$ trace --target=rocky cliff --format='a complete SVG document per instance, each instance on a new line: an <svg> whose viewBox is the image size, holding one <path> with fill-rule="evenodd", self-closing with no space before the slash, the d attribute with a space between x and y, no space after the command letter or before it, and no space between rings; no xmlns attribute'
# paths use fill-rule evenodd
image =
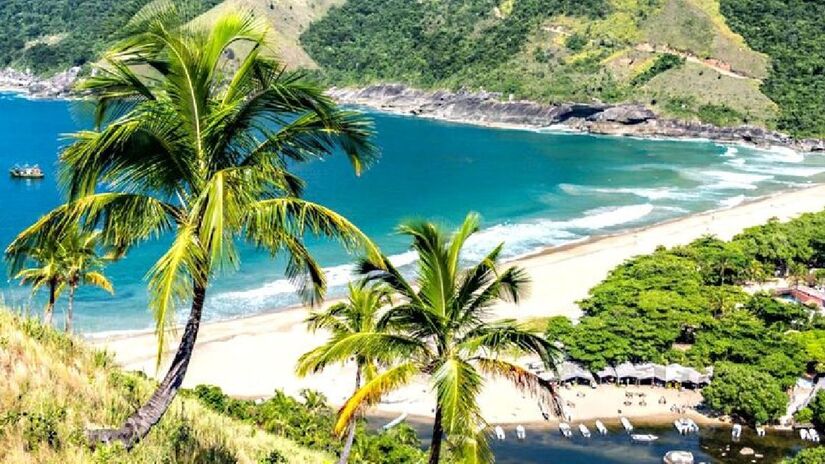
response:
<svg viewBox="0 0 825 464"><path fill-rule="evenodd" d="M362 88L333 88L328 91L329 95L341 103L362 105L382 110L447 120L487 125L538 128L561 126L589 133L650 137L701 138L727 143L744 143L762 147L775 146L787 146L803 152L825 151L825 140L798 140L784 134L754 126L722 127L694 122L659 118L656 113L642 105L634 104L609 105L598 103L541 104L534 102L503 99L501 94L488 92L448 91L443 90L425 91L398 84L378 84Z"/></svg>

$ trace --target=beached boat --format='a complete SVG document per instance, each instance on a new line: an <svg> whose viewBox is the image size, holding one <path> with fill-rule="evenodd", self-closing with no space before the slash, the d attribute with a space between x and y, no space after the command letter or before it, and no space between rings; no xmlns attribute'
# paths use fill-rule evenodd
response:
<svg viewBox="0 0 825 464"><path fill-rule="evenodd" d="M687 418L680 418L674 421L674 425L677 430L681 434L686 435L684 434L695 433L699 431L698 425L691 419Z"/></svg>
<svg viewBox="0 0 825 464"><path fill-rule="evenodd" d="M525 428L521 425L516 426L516 431L517 439L522 440L526 439L526 432Z"/></svg>
<svg viewBox="0 0 825 464"><path fill-rule="evenodd" d="M598 432L602 435L606 435L608 432L607 428L605 426L600 420L596 420L595 425Z"/></svg>
<svg viewBox="0 0 825 464"><path fill-rule="evenodd" d="M812 428L808 430L809 438L810 441L818 443L820 441L820 437L818 433L815 429Z"/></svg>
<svg viewBox="0 0 825 464"><path fill-rule="evenodd" d="M629 432L633 431L634 427L633 426L627 418L621 416L620 421L622 425L627 432Z"/></svg>
<svg viewBox="0 0 825 464"><path fill-rule="evenodd" d="M734 424L732 428L732 438L737 439L741 437L742 431L742 426L739 424Z"/></svg>
<svg viewBox="0 0 825 464"><path fill-rule="evenodd" d="M638 442L651 442L657 440L659 437L655 435L649 434L632 434L631 437L632 440Z"/></svg>
<svg viewBox="0 0 825 464"><path fill-rule="evenodd" d="M30 166L28 165L18 166L16 165L10 169L10 176L14 178L37 179L41 179L45 176L41 168L37 165Z"/></svg>
<svg viewBox="0 0 825 464"><path fill-rule="evenodd" d="M498 440L505 440L505 433L502 427L500 426L495 426L494 431L495 431L495 435Z"/></svg>
<svg viewBox="0 0 825 464"><path fill-rule="evenodd" d="M663 462L666 464L694 464L694 457L692 453L687 451L670 451L664 455Z"/></svg>
<svg viewBox="0 0 825 464"><path fill-rule="evenodd" d="M579 430L583 437L587 438L591 438L591 433L585 424L579 424Z"/></svg>
<svg viewBox="0 0 825 464"><path fill-rule="evenodd" d="M388 430L394 427L399 424L403 421L408 417L408 413L404 412L396 418L383 426L383 430Z"/></svg>
<svg viewBox="0 0 825 464"><path fill-rule="evenodd" d="M572 437L572 431L570 425L565 422L561 422L560 424L559 422L559 429L563 436L568 438Z"/></svg>
<svg viewBox="0 0 825 464"><path fill-rule="evenodd" d="M803 440L809 440L810 436L808 430L803 428L802 427L799 431L800 438Z"/></svg>
<svg viewBox="0 0 825 464"><path fill-rule="evenodd" d="M756 429L757 436L762 437L766 436L766 431L765 427L758 425L757 424Z"/></svg>

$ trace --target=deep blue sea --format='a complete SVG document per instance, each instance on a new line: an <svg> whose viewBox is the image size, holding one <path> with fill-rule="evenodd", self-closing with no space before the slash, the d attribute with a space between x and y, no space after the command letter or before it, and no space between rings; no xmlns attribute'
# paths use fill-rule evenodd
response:
<svg viewBox="0 0 825 464"><path fill-rule="evenodd" d="M484 230L469 244L467 259L477 256L504 240L508 257L526 254L544 247L707 210L733 206L745 200L789 188L825 180L825 157L818 155L803 156L786 150L766 151L720 145L705 141L663 141L485 128L375 113L376 141L383 155L379 163L360 177L355 176L342 156L301 166L297 172L308 181L307 197L340 211L372 237L399 266L410 265L414 259L406 250L407 244L393 229L403 219L422 217L456 225L469 210L482 214ZM4 246L20 231L63 199L55 179L58 150L66 141L60 136L87 125L75 104L62 101L34 101L3 94L0 98L0 167L8 168L17 163L39 163L47 173L43 181L21 181L0 175L0 242ZM96 290L82 290L78 297L76 324L84 332L151 328L144 275L168 242L160 240L133 250L125 259L106 268L117 290L113 297ZM248 248L242 250L240 271L219 276L209 290L206 318L215 319L238 317L297 303L292 286L282 278L282 262L271 260L268 255ZM352 259L335 244L311 240L311 249L327 268L333 296L349 280ZM6 304L39 311L43 299L31 296L28 289L8 280L1 288Z"/></svg>

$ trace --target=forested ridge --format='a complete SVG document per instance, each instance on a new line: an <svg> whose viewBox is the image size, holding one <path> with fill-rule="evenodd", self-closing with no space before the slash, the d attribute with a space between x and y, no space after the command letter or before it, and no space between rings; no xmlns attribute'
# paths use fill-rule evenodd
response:
<svg viewBox="0 0 825 464"><path fill-rule="evenodd" d="M81 65L96 59L105 48L120 37L124 27L133 16L151 0L3 0L0 4L0 67L12 66L21 70L28 68L34 73L45 74L61 71L69 67ZM185 0L176 4L194 15L222 2L221 0Z"/></svg>

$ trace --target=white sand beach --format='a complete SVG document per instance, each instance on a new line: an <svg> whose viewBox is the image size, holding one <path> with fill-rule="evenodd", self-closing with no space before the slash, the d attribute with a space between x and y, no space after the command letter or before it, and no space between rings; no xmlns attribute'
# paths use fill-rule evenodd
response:
<svg viewBox="0 0 825 464"><path fill-rule="evenodd" d="M527 269L533 280L531 295L518 307L503 305L497 309L498 316L524 319L541 316L564 315L575 318L581 314L575 302L587 296L588 290L604 278L611 269L630 257L651 252L659 245L670 246L687 243L708 233L727 240L744 228L765 223L773 216L785 220L803 213L825 210L825 185L778 194L728 209L699 214L657 225L548 250L515 262ZM350 367L331 368L321 374L301 379L294 376L294 366L299 356L323 342L324 334L309 334L302 322L307 313L304 308L290 308L242 319L204 324L184 386L207 384L219 385L228 394L244 397L267 397L277 388L296 396L304 387L324 392L332 404L341 404L351 392L354 384L354 370ZM563 398L576 404L572 411L574 421L599 418L616 419L619 409L629 417L670 416L670 405L692 405L701 400L698 394L650 387L629 389L647 392L647 406L623 406L627 389L604 385L595 391L585 387L563 391ZM480 399L483 412L489 422L532 422L542 420L536 401L502 382L489 380ZM95 343L113 352L118 362L127 370L143 370L152 376L155 372L155 337L150 333L96 339ZM413 415L432 416L433 394L424 382L417 382L387 398L378 408L383 412L406 412ZM668 403L661 405L657 400L664 395ZM585 398L577 396L577 392L585 393Z"/></svg>

